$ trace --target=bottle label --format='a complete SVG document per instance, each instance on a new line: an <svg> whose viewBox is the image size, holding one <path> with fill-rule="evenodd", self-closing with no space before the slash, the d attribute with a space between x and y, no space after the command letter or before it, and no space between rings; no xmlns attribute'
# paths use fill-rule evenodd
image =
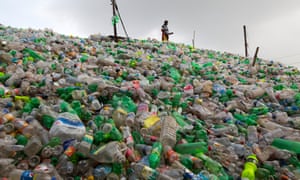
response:
<svg viewBox="0 0 300 180"><path fill-rule="evenodd" d="M65 150L64 154L65 154L69 157L73 155L74 154L76 150L74 146L70 146Z"/></svg>
<svg viewBox="0 0 300 180"><path fill-rule="evenodd" d="M151 177L153 173L153 171L150 167L146 166L145 165L141 173L143 178L147 179Z"/></svg>
<svg viewBox="0 0 300 180"><path fill-rule="evenodd" d="M149 111L149 107L148 104L144 103L140 103L138 106L137 112L141 113L144 112L148 112Z"/></svg>
<svg viewBox="0 0 300 180"><path fill-rule="evenodd" d="M33 172L28 170L25 170L22 174L20 180L33 180L33 176L34 176Z"/></svg>
<svg viewBox="0 0 300 180"><path fill-rule="evenodd" d="M78 121L73 121L70 119L65 118L61 117L60 117L56 120L55 125L62 125L70 127L75 127L73 126L78 127L82 127L84 126L82 122Z"/></svg>
<svg viewBox="0 0 300 180"><path fill-rule="evenodd" d="M16 120L14 124L17 129L22 132L22 130L28 126L28 123L24 122L26 121L21 120L17 120L17 122Z"/></svg>
<svg viewBox="0 0 300 180"><path fill-rule="evenodd" d="M82 141L84 141L90 144L94 143L93 142L93 136L87 134L83 137Z"/></svg>

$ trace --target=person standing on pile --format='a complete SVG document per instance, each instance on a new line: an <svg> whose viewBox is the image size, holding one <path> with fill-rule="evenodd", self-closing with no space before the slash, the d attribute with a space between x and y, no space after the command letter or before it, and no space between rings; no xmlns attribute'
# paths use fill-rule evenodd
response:
<svg viewBox="0 0 300 180"><path fill-rule="evenodd" d="M168 20L165 20L164 23L161 28L162 36L162 41L167 41L168 43L169 39L169 35L175 34L173 32L169 32L168 27Z"/></svg>

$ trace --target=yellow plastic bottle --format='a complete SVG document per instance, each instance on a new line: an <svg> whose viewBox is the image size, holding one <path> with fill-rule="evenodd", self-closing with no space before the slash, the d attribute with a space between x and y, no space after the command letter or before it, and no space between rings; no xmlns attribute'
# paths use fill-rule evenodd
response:
<svg viewBox="0 0 300 180"><path fill-rule="evenodd" d="M241 178L243 180L255 180L255 172L257 169L258 160L255 154L252 154L248 156L245 164L244 165L244 170L242 171Z"/></svg>

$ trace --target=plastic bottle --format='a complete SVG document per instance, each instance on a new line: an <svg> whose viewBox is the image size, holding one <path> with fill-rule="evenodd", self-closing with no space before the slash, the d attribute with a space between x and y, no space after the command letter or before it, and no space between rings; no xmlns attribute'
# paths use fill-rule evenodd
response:
<svg viewBox="0 0 300 180"><path fill-rule="evenodd" d="M58 162L55 168L57 169L59 173L64 175L72 173L74 169L74 165L69 160L70 157L74 154L76 150L74 145L72 144L71 144L65 149L64 153L59 156Z"/></svg>
<svg viewBox="0 0 300 180"><path fill-rule="evenodd" d="M255 173L257 169L258 160L257 159L255 154L252 154L247 157L246 162L244 165L244 170L242 172L241 176L242 180L255 180Z"/></svg>
<svg viewBox="0 0 300 180"><path fill-rule="evenodd" d="M129 148L133 148L134 145L134 141L131 133L130 127L126 126L121 126L120 128L123 134L123 137L124 141Z"/></svg>
<svg viewBox="0 0 300 180"><path fill-rule="evenodd" d="M121 163L125 162L126 158L125 157L122 153L121 151L121 147L119 143L115 141L112 141L96 149L90 156L95 160L100 163L112 163L116 162Z"/></svg>
<svg viewBox="0 0 300 180"><path fill-rule="evenodd" d="M105 138L104 136L105 140L104 138L105 141L110 140L114 140L118 141L122 140L123 137L122 136L121 132L119 130L114 124L110 123L104 123L101 129L103 131Z"/></svg>
<svg viewBox="0 0 300 180"><path fill-rule="evenodd" d="M35 131L34 127L30 125L25 121L21 119L17 118L16 118L14 122L13 121L15 128L16 128L24 135L27 137L31 137L35 132Z"/></svg>
<svg viewBox="0 0 300 180"><path fill-rule="evenodd" d="M94 137L93 136L93 132L92 130L88 130L80 142L77 147L78 152L82 153L83 155L88 156L90 152Z"/></svg>
<svg viewBox="0 0 300 180"><path fill-rule="evenodd" d="M134 146L135 150L139 152L142 156L145 156L150 154L152 149L152 146L143 144L135 144Z"/></svg>
<svg viewBox="0 0 300 180"><path fill-rule="evenodd" d="M98 165L94 168L93 172L93 176L94 174L95 179L100 180L104 180L108 174L112 172L112 167L108 165Z"/></svg>
<svg viewBox="0 0 300 180"><path fill-rule="evenodd" d="M133 112L129 112L127 115L126 119L125 120L125 125L131 127L133 127L135 122L135 113Z"/></svg>
<svg viewBox="0 0 300 180"><path fill-rule="evenodd" d="M0 161L0 173L2 177L8 177L10 172L14 171L12 170L16 168L14 164L12 163L16 160L9 158L1 158Z"/></svg>
<svg viewBox="0 0 300 180"><path fill-rule="evenodd" d="M288 123L289 119L288 114L285 112L280 111L276 111L271 114L272 121L273 121L282 125L284 125Z"/></svg>
<svg viewBox="0 0 300 180"><path fill-rule="evenodd" d="M125 124L125 120L127 117L127 111L121 107L121 103L119 103L117 108L113 111L112 116L113 119L116 125L116 127L124 126Z"/></svg>
<svg viewBox="0 0 300 180"><path fill-rule="evenodd" d="M144 125L145 118L146 120L147 116L148 118L150 114L149 111L149 105L147 103L143 102L139 103L139 104L137 108L135 123L138 123L135 125L142 126Z"/></svg>
<svg viewBox="0 0 300 180"><path fill-rule="evenodd" d="M297 154L300 154L300 143L296 141L288 140L280 138L274 138L274 139L271 145L277 148L281 149L285 149L289 151L293 152Z"/></svg>
<svg viewBox="0 0 300 180"><path fill-rule="evenodd" d="M247 145L251 146L255 143L258 143L258 134L256 126L248 126L247 131Z"/></svg>
<svg viewBox="0 0 300 180"><path fill-rule="evenodd" d="M165 116L164 118L163 116L161 128L160 141L164 146L170 146L172 149L175 146L176 142L176 136L177 124L175 119L171 116Z"/></svg>
<svg viewBox="0 0 300 180"><path fill-rule="evenodd" d="M151 154L150 152L149 159L149 164L151 168L156 169L160 163L160 159L162 151L162 144L159 142L155 142L152 147Z"/></svg>
<svg viewBox="0 0 300 180"><path fill-rule="evenodd" d="M211 128L212 131L214 135L219 136L223 134L229 134L234 136L238 136L238 129L234 124L230 124L226 126L221 128Z"/></svg>
<svg viewBox="0 0 300 180"><path fill-rule="evenodd" d="M99 111L101 108L102 107L98 99L94 99L91 103L91 109L94 111Z"/></svg>
<svg viewBox="0 0 300 180"><path fill-rule="evenodd" d="M74 114L67 112L63 112L65 113L60 113L50 130L49 133L51 138L52 137L59 137L63 141L70 139L75 138L79 140L84 136L86 130L84 125L76 114Z"/></svg>
<svg viewBox="0 0 300 180"><path fill-rule="evenodd" d="M167 145L165 147L163 144L163 151L166 159L171 163L172 163L177 160L179 160L180 156L177 152L174 151L171 147Z"/></svg>
<svg viewBox="0 0 300 180"><path fill-rule="evenodd" d="M37 136L32 136L29 140L24 149L24 153L28 156L30 157L37 154L42 148L43 146L39 137Z"/></svg>
<svg viewBox="0 0 300 180"><path fill-rule="evenodd" d="M177 144L174 148L175 151L181 154L189 154L206 153L208 150L208 146L206 142L194 142L192 143L187 143Z"/></svg>
<svg viewBox="0 0 300 180"><path fill-rule="evenodd" d="M274 138L279 138L284 136L285 134L283 130L281 129L277 129L273 130L267 133L262 136L262 140L268 145L269 145L273 142Z"/></svg>
<svg viewBox="0 0 300 180"><path fill-rule="evenodd" d="M150 128L151 127L159 121L161 119L156 115L151 115L145 119L143 123L145 129L146 128Z"/></svg>
<svg viewBox="0 0 300 180"><path fill-rule="evenodd" d="M265 118L259 118L257 121L260 126L264 127L268 130L282 129L280 130L284 131L286 137L287 136L294 134L292 133L296 133L299 131L292 128L285 126L283 126L277 123L270 121Z"/></svg>
<svg viewBox="0 0 300 180"><path fill-rule="evenodd" d="M54 179L61 180L63 179L58 173L55 168L50 162L51 161L45 160L44 161L34 168L33 173L34 171L34 178L39 179L46 178L46 177L50 179Z"/></svg>
<svg viewBox="0 0 300 180"><path fill-rule="evenodd" d="M14 170L10 172L9 177L10 180L19 180L24 179L29 180L33 180L34 175L32 171L28 170L14 169Z"/></svg>
<svg viewBox="0 0 300 180"><path fill-rule="evenodd" d="M137 177L142 178L140 179L151 180L171 180L174 179L164 174L162 174L155 170L151 168L140 163L132 163L131 166L133 169Z"/></svg>
<svg viewBox="0 0 300 180"><path fill-rule="evenodd" d="M205 166L207 170L216 175L218 175L222 173L223 169L222 165L218 162L214 160L202 153L197 153L199 154L194 155L199 158L203 161L204 165Z"/></svg>
<svg viewBox="0 0 300 180"><path fill-rule="evenodd" d="M35 129L36 134L41 137L42 142L43 144L47 144L49 141L49 132L43 128L43 127L39 122L38 120L31 116L27 116L25 119L25 120L28 124L33 126Z"/></svg>
<svg viewBox="0 0 300 180"><path fill-rule="evenodd" d="M265 91L264 89L258 86L253 86L251 87L250 85L249 90L248 88L245 92L245 96L252 99L255 99L264 95Z"/></svg>

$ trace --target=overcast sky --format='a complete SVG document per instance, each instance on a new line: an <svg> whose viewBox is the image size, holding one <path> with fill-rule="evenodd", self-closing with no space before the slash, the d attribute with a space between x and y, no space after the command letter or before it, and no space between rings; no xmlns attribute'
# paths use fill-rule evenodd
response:
<svg viewBox="0 0 300 180"><path fill-rule="evenodd" d="M246 25L247 29L248 42L249 48L248 52L251 57L254 55L256 47L260 46L259 57L270 60L280 61L286 64L300 67L300 0L265 0L116 0L120 12L128 33L131 38L145 39L149 38L161 39L160 27L165 19L169 19L169 30L175 33L170 37L170 41L187 44L192 44L193 34L195 30L195 47L203 49L211 49L223 52L225 51L241 55L244 55L243 25ZM113 35L113 29L111 21L112 13L111 0L0 0L0 23L2 24L20 28L33 28L38 29L51 28L56 32L68 35L74 35L82 37L87 37L91 34L99 33L103 35ZM118 33L123 36L125 35L120 22L118 25Z"/></svg>

